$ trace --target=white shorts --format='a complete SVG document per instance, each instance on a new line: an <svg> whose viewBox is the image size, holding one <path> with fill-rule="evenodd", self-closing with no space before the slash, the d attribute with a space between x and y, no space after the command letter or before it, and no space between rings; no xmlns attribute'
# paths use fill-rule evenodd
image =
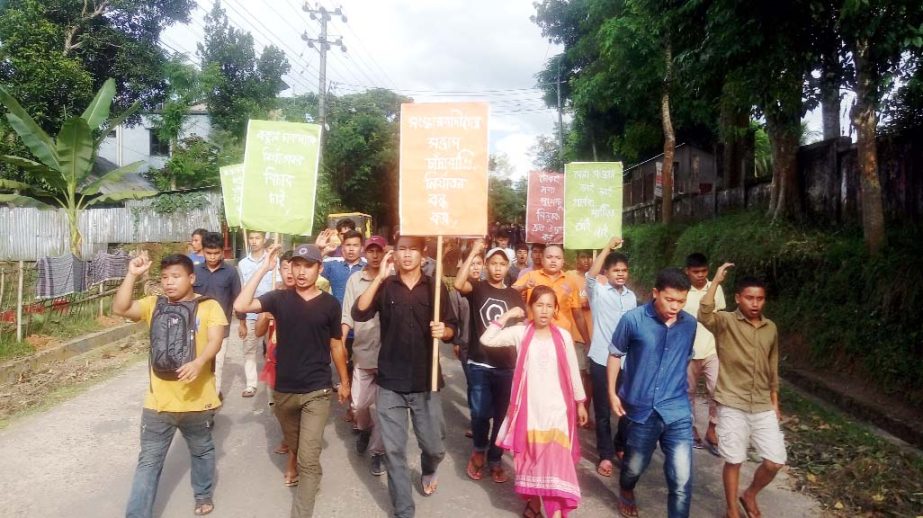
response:
<svg viewBox="0 0 923 518"><path fill-rule="evenodd" d="M729 464L740 464L746 460L748 446L752 443L757 453L761 458L777 464L785 464L787 459L784 438L778 419L774 410L755 413L749 413L729 406L719 405L717 414L718 420L716 432L718 437L718 449L723 459Z"/></svg>

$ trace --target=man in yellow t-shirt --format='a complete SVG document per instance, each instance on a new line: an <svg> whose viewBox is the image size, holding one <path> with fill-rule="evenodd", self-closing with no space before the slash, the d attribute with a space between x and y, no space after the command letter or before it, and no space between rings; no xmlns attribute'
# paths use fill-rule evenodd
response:
<svg viewBox="0 0 923 518"><path fill-rule="evenodd" d="M228 322L219 304L214 300L205 300L198 305L195 317L195 359L180 366L176 371L177 380L160 379L149 366L149 384L142 415L141 438L141 450L126 511L126 517L152 517L158 482L169 447L177 428L182 432L191 455L191 482L195 498L194 514L199 515L209 514L214 508L212 499L215 474L215 448L212 435L215 408L220 406L211 366L223 340ZM136 321L142 320L149 324L157 302L156 295L133 301L132 296L133 287L137 279L150 269L151 261L145 254L133 259L129 264L128 272L113 300L112 309L114 313ZM186 256L176 254L164 257L161 263L161 286L170 302L190 301L200 297L193 292L195 276L193 262Z"/></svg>

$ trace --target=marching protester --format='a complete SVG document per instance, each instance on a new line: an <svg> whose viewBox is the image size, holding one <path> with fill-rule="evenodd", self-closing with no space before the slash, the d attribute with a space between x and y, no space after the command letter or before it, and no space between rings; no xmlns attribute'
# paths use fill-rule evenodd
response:
<svg viewBox="0 0 923 518"><path fill-rule="evenodd" d="M757 500L758 493L771 482L787 460L784 438L780 425L781 415L779 403L779 339L776 325L762 314L766 300L766 284L754 277L742 277L737 282L735 293L736 312L715 311L716 295L733 263L724 263L717 271L700 305L698 314L700 322L714 334L719 359L721 363L715 397L719 405L717 431L719 452L724 460L723 478L728 517L736 518L740 515L738 503L743 506L746 516L761 516ZM738 498L740 465L747 459L747 449L751 443L762 460L746 490Z"/></svg>
<svg viewBox="0 0 923 518"><path fill-rule="evenodd" d="M542 268L542 260L546 244L541 243L533 243L529 253L531 260L531 265L520 269L516 280L520 279L528 273L532 271L539 270Z"/></svg>
<svg viewBox="0 0 923 518"><path fill-rule="evenodd" d="M320 459L326 422L330 412L332 389L330 363L332 358L340 379L337 395L340 402L346 402L350 396L350 387L347 373L345 348L342 341L341 314L340 306L333 296L318 289L316 283L322 269L322 253L315 245L298 245L293 252L291 266L295 284L294 289L273 290L255 298L255 293L263 277L274 267L280 247L274 244L242 290L234 305L235 310L242 313L270 312L275 320L277 367L272 409L282 425L286 445L296 453L298 470L298 484L294 495L291 512L292 518L312 516L322 474Z"/></svg>
<svg viewBox="0 0 923 518"><path fill-rule="evenodd" d="M480 480L483 475L482 470L486 466L494 482L501 483L508 481L508 476L501 464L503 450L496 444L500 425L508 409L515 365L516 353L515 348L485 348L479 340L493 320L515 307L525 310L521 295L505 283L510 261L504 250L497 246L486 253L487 281L481 281L469 272L475 271L485 244L480 240L474 244L455 281L455 289L469 300L471 329L466 360L468 373L468 395L472 426L473 451L466 468L467 475L474 480Z"/></svg>
<svg viewBox="0 0 923 518"><path fill-rule="evenodd" d="M592 379L589 371L588 354L588 347L591 342L593 330L592 324L593 320L587 296L586 285L586 275L593 263L593 253L589 250L578 250L576 254L575 268L565 273L573 277L578 287L580 311L583 315L585 335L575 325L573 338L578 352L578 360L581 364L581 376L587 398L587 406L591 405L594 398L594 391L592 385ZM591 418L587 423L587 428L595 428Z"/></svg>
<svg viewBox="0 0 923 518"><path fill-rule="evenodd" d="M247 313L245 319L240 320L238 331L238 336L242 344L244 360L245 388L241 395L246 398L252 397L256 394L258 382L257 359L260 352L262 341L255 333L255 326L258 315L254 313ZM265 250L266 236L264 232L258 231L248 231L247 236L250 252L247 256L239 260L238 269L242 286L248 283L268 259L268 255ZM272 274L270 269L261 276L255 291L257 297L272 290Z"/></svg>
<svg viewBox="0 0 923 518"><path fill-rule="evenodd" d="M516 470L515 491L528 501L522 515L529 518L541 517L543 508L547 517L565 517L580 505L581 495L576 472L576 464L580 458L577 426L585 424L588 418L584 402L585 396L579 374L575 350L569 331L554 324L553 316L558 307L555 292L549 286L537 286L531 292L528 304L533 318L524 324L507 326L511 321L524 319L526 314L521 307L514 307L491 322L479 342L488 347L516 347L517 356L508 411L497 438L497 445L513 452Z"/></svg>
<svg viewBox="0 0 923 518"><path fill-rule="evenodd" d="M595 424L598 456L597 473L602 476L611 477L613 470L613 463L617 455L620 461L624 453L624 430L628 419L619 418L618 431L614 443L611 428L611 415L608 396L607 365L611 338L622 316L637 306L636 294L626 286L629 275L628 260L626 256L613 250L621 246L623 240L614 236L596 258L585 277L587 295L592 312L593 333L587 361L592 380L592 387L594 392L593 405L596 420ZM607 280L603 283L596 279L601 273Z"/></svg>
<svg viewBox="0 0 923 518"><path fill-rule="evenodd" d="M436 289L441 290L441 300L447 300L448 295L444 284L424 274L421 267L426 241L421 237L399 236L392 251L385 255L377 275L369 286L358 298L352 310L352 317L357 322L367 322L378 314L381 326L381 344L378 360L378 393L376 405L384 448L388 485L394 517L413 517L415 512L406 453L409 415L421 452L421 490L425 496L432 495L438 487L437 468L445 455L444 439L445 429L440 392L431 390L433 355L432 338L450 341L456 332L457 322L449 304L441 304L439 322L432 321ZM441 372L437 372L438 386L444 386ZM388 275L393 262L397 275Z"/></svg>
<svg viewBox="0 0 923 518"><path fill-rule="evenodd" d="M514 250L515 254L514 261L510 266L507 276L506 284L510 286L518 279L520 271L527 268L529 265L529 247L524 241L516 244Z"/></svg>
<svg viewBox="0 0 923 518"><path fill-rule="evenodd" d="M218 302L224 312L228 322L232 322L233 303L241 289L239 274L235 268L224 261L223 236L218 233L206 233L202 241L204 263L195 265L195 281L193 287L195 293L211 298ZM230 327L226 327L223 341L215 359L214 377L220 400L224 398L221 388L221 381Z"/></svg>
<svg viewBox="0 0 923 518"><path fill-rule="evenodd" d="M202 264L206 261L203 252L203 242L205 237L208 232L205 228L198 228L193 231L189 244L189 253L186 254L193 262L194 266Z"/></svg>
<svg viewBox="0 0 923 518"><path fill-rule="evenodd" d="M377 412L371 412L371 408L377 397L378 392L377 377L378 357L381 344L380 320L378 314L365 322L358 322L353 319L351 309L360 295L368 288L379 274L387 243L383 237L375 235L369 238L365 243L365 265L362 270L350 276L346 285L341 315L341 322L344 336L350 332L354 334L352 355L353 365L351 400L355 424L359 431L356 446L357 451L363 455L367 450L371 455L370 472L377 477L385 473L383 465L385 451L378 422Z"/></svg>
<svg viewBox="0 0 923 518"><path fill-rule="evenodd" d="M697 328L693 355L688 368L688 395L693 411L693 443L695 448L705 448L714 455L719 455L717 444L718 440L716 433L717 419L717 404L714 397L719 371L719 364L714 335L700 323ZM697 318L701 301L712 283L708 279L708 262L706 256L700 253L692 253L686 259L685 272L690 281L691 287L683 310ZM700 436L695 424L695 396L699 379L704 376L705 381L708 410L708 422L704 440ZM723 290L719 284L716 289L714 300L716 311L724 310L726 306Z"/></svg>
<svg viewBox="0 0 923 518"><path fill-rule="evenodd" d="M628 517L639 516L634 490L640 477L646 469L658 442L664 454L664 470L668 491L668 517L689 517L692 492L692 417L687 392L687 367L692 351L696 328L696 319L682 311L691 284L684 273L676 268L668 268L657 273L652 302L627 312L620 320L613 335L608 362L608 398L613 411L621 418L627 418L625 454L620 473L619 513ZM616 392L619 377L624 377L621 388ZM626 364L623 372L621 366L623 357Z"/></svg>
<svg viewBox="0 0 923 518"><path fill-rule="evenodd" d="M159 481L170 445L177 429L182 433L190 453L190 478L195 501L194 515L210 514L214 508L213 498L216 454L212 434L215 410L221 405L210 367L224 340L227 321L224 311L216 301L202 297L193 291L195 278L193 262L185 255L168 255L160 263L160 278L164 296L151 296L132 301L134 283L150 269L152 263L145 254L130 260L127 274L113 299L112 312L134 321L143 321L149 325L151 352L148 371L148 387L141 419L141 448L126 511L127 518L152 517ZM169 331L177 326L188 331L179 333Z"/></svg>

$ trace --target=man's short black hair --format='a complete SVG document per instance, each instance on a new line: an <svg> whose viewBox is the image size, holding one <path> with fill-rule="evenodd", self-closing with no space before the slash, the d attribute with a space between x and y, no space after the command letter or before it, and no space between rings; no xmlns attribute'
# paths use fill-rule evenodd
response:
<svg viewBox="0 0 923 518"><path fill-rule="evenodd" d="M738 294L742 293L742 291L748 288L754 287L761 288L765 291L767 291L767 286L766 282L756 277L747 275L739 278L736 283L735 289L735 293Z"/></svg>
<svg viewBox="0 0 923 518"><path fill-rule="evenodd" d="M224 241L223 235L221 233L213 232L207 232L202 239L203 249L223 249Z"/></svg>
<svg viewBox="0 0 923 518"><path fill-rule="evenodd" d="M288 250L281 255L280 260L282 262L291 262L292 259L294 254L293 250Z"/></svg>
<svg viewBox="0 0 923 518"><path fill-rule="evenodd" d="M543 243L535 243L533 244L532 245L532 250L544 250L546 247L547 246Z"/></svg>
<svg viewBox="0 0 923 518"><path fill-rule="evenodd" d="M695 252L688 255L686 259L685 266L687 268L693 268L708 267L708 262L707 258L703 253Z"/></svg>
<svg viewBox="0 0 923 518"><path fill-rule="evenodd" d="M691 287L691 283L685 273L677 268L672 267L661 270L656 276L655 287L659 292L669 288L681 291L689 291Z"/></svg>
<svg viewBox="0 0 923 518"><path fill-rule="evenodd" d="M349 230L356 230L356 222L349 218L344 218L337 221L335 229L339 232L341 229L346 228Z"/></svg>
<svg viewBox="0 0 923 518"><path fill-rule="evenodd" d="M413 236L397 234L395 241L395 249L398 245L402 239L411 240L412 244L417 246L422 253L426 248L426 237L422 236Z"/></svg>
<svg viewBox="0 0 923 518"><path fill-rule="evenodd" d="M206 229L202 228L198 228L193 231L191 235L194 236L198 235L204 239L205 235L209 232Z"/></svg>
<svg viewBox="0 0 923 518"><path fill-rule="evenodd" d="M192 274L194 271L194 265L191 259L185 255L181 254L171 254L162 258L160 265L161 270L171 266L178 265L183 267L187 274Z"/></svg>
<svg viewBox="0 0 923 518"><path fill-rule="evenodd" d="M619 263L623 263L627 266L629 265L627 256L622 253L618 252L610 252L606 257L603 264L603 270L607 270L612 267Z"/></svg>
<svg viewBox="0 0 923 518"><path fill-rule="evenodd" d="M355 238L359 238L361 245L364 241L362 233L356 230L348 230L342 237L341 241L344 241L348 239Z"/></svg>
<svg viewBox="0 0 923 518"><path fill-rule="evenodd" d="M592 251L584 249L583 249L576 251L576 257L592 257L593 255Z"/></svg>
<svg viewBox="0 0 923 518"><path fill-rule="evenodd" d="M266 236L266 232L262 231L252 230L247 231L247 233L248 238L251 234L252 234L256 233L261 235L265 240Z"/></svg>
<svg viewBox="0 0 923 518"><path fill-rule="evenodd" d="M524 250L528 252L529 248L528 244L524 242L519 242L521 243L516 244L514 248L515 252L516 251Z"/></svg>
<svg viewBox="0 0 923 518"><path fill-rule="evenodd" d="M505 229L500 229L496 234L496 239L503 238L509 240L511 237L509 230Z"/></svg>

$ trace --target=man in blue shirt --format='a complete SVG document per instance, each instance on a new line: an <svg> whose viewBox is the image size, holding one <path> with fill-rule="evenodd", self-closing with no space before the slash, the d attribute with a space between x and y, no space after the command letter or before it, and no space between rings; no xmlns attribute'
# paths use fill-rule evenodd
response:
<svg viewBox="0 0 923 518"><path fill-rule="evenodd" d="M193 262L193 266L204 264L205 260L203 249L203 240L208 231L203 228L199 228L194 230L191 236L190 245L190 252L186 254Z"/></svg>
<svg viewBox="0 0 923 518"><path fill-rule="evenodd" d="M687 367L692 355L696 328L696 318L682 311L691 284L681 269L669 268L658 273L652 295L654 301L628 312L622 317L613 335L608 362L608 395L612 410L619 416L627 416L626 449L620 477L619 513L623 516L639 516L633 489L647 466L659 441L665 457L664 471L668 488L668 517L673 518L688 517L690 512L692 471L692 424L691 409L687 395ZM617 395L615 389L620 373L625 377ZM622 357L626 357L626 370L621 372Z"/></svg>
<svg viewBox="0 0 923 518"><path fill-rule="evenodd" d="M363 241L363 236L359 231L349 230L342 235L339 256L332 255L325 257L323 263L324 267L321 275L329 281L331 286L331 293L342 304L344 298L347 281L351 275L362 270L365 266L365 260L361 256ZM329 240L332 235L331 231L320 234L314 244L323 250L328 248Z"/></svg>
<svg viewBox="0 0 923 518"><path fill-rule="evenodd" d="M607 245L596 258L586 275L586 290L592 316L593 330L588 356L588 366L592 380L593 400L598 453L597 474L609 478L612 474L614 456L624 450L624 444L614 445L610 420L611 416L608 397L607 366L611 338L619 322L624 314L637 307L637 299L635 293L626 286L629 275L627 256L612 250L621 246L622 240L614 236ZM600 274L604 275L607 282L599 282L596 277ZM620 420L619 429L624 433L624 420Z"/></svg>

